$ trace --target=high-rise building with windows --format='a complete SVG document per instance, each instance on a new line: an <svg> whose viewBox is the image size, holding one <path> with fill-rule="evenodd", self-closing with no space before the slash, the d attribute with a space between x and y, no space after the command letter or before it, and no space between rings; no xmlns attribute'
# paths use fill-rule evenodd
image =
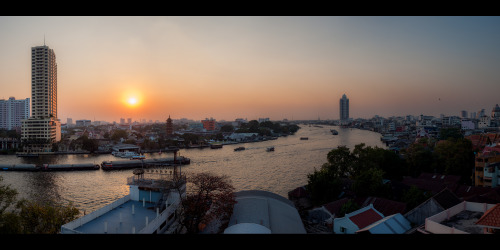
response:
<svg viewBox="0 0 500 250"><path fill-rule="evenodd" d="M44 44L43 46L37 46L31 48L31 111L31 117L22 121L21 139L24 143L23 152L50 152L52 148L52 144L60 140L61 136L60 122L57 116L57 69L56 56L53 50Z"/></svg>
<svg viewBox="0 0 500 250"><path fill-rule="evenodd" d="M21 128L21 121L30 117L30 98L19 100L15 100L15 97L11 97L7 100L0 100L0 129L12 130L16 130Z"/></svg>
<svg viewBox="0 0 500 250"><path fill-rule="evenodd" d="M340 100L339 102L340 112L340 118L341 122L347 122L349 119L349 100L346 96L345 93Z"/></svg>

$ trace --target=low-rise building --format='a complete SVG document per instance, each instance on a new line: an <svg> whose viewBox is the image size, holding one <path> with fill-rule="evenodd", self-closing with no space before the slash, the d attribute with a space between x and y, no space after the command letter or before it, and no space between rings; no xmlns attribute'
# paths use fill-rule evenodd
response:
<svg viewBox="0 0 500 250"><path fill-rule="evenodd" d="M474 186L495 187L500 186L500 146L486 146L482 151L477 153L475 158L474 179Z"/></svg>
<svg viewBox="0 0 500 250"><path fill-rule="evenodd" d="M426 218L424 226L418 229L419 232L425 234L484 234L483 227L476 224L483 215L490 209L495 206L494 204L480 203L464 201L458 204L432 216Z"/></svg>
<svg viewBox="0 0 500 250"><path fill-rule="evenodd" d="M224 234L301 234L305 234L306 232L298 212L293 203L289 200L281 196L268 191L254 190L235 192L237 202L234 207L228 226L224 231Z"/></svg>
<svg viewBox="0 0 500 250"><path fill-rule="evenodd" d="M353 212L347 214L343 217L339 218L335 218L333 222L333 229L334 233L339 234L354 234L358 231L384 218L384 215L375 209L372 204L367 206Z"/></svg>
<svg viewBox="0 0 500 250"><path fill-rule="evenodd" d="M186 184L185 177L178 172L176 166L172 169L165 169L164 167L160 169L145 169L142 173L134 171L135 175L127 179L127 183L131 189L129 194L106 206L91 213L63 225L61 229L61 234L135 234L174 233L177 229L177 211L180 207L181 197L185 195L186 189Z"/></svg>

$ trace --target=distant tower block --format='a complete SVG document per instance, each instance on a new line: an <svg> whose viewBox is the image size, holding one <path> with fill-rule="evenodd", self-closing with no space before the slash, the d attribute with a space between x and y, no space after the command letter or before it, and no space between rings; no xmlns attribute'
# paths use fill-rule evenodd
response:
<svg viewBox="0 0 500 250"><path fill-rule="evenodd" d="M343 124L344 123L348 122L349 118L349 100L346 96L345 93L339 101L340 115L340 120Z"/></svg>
<svg viewBox="0 0 500 250"><path fill-rule="evenodd" d="M167 137L172 137L173 135L173 129L172 120L169 114L169 118L166 121L166 133Z"/></svg>

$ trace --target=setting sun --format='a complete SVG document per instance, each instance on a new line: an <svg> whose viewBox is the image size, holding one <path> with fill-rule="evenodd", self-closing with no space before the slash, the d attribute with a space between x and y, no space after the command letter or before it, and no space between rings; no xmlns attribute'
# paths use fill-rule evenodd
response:
<svg viewBox="0 0 500 250"><path fill-rule="evenodd" d="M137 103L137 99L133 97L132 97L128 99L128 103L131 105L135 105Z"/></svg>

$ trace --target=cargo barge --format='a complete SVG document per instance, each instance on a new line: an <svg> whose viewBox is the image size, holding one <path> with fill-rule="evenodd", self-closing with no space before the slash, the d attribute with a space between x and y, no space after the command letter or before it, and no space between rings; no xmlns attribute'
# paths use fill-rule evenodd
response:
<svg viewBox="0 0 500 250"><path fill-rule="evenodd" d="M0 170L7 171L63 171L86 170L96 170L100 169L100 165L89 163L84 163L82 164L45 164L41 165L29 164L0 164Z"/></svg>
<svg viewBox="0 0 500 250"><path fill-rule="evenodd" d="M134 160L112 161L103 161L101 165L101 170L116 170L123 169L140 168L142 167L147 168L152 166L165 165L170 165L179 164L183 165L190 164L190 159L185 157L180 156L176 158L147 159L141 160Z"/></svg>
<svg viewBox="0 0 500 250"><path fill-rule="evenodd" d="M154 166L164 166L181 164L182 165L190 164L190 159L185 157L180 156L175 158L165 158L153 159L133 160L111 161L103 161L101 165L91 163L69 164L45 164L41 165L31 164L0 164L0 171L68 171L91 170L100 170L98 169L106 170L129 169L142 167L147 168Z"/></svg>

